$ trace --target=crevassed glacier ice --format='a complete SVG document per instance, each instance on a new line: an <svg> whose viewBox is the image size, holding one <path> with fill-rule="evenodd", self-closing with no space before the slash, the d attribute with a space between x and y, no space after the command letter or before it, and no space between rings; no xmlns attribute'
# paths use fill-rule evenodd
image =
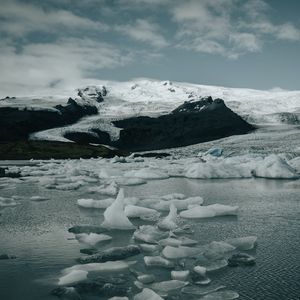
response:
<svg viewBox="0 0 300 300"><path fill-rule="evenodd" d="M285 179L292 179L299 178L300 176L294 168L290 165L284 159L277 155L271 155L267 157L259 164L252 170L252 174L256 177L270 178Z"/></svg>

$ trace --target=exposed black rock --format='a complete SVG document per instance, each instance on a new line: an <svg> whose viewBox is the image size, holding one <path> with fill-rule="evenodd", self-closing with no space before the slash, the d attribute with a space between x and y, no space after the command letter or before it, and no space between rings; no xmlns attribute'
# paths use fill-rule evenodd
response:
<svg viewBox="0 0 300 300"><path fill-rule="evenodd" d="M161 152L148 152L146 153L134 153L133 157L145 157L162 158L169 157L170 155L169 153Z"/></svg>
<svg viewBox="0 0 300 300"><path fill-rule="evenodd" d="M20 110L14 107L0 107L0 141L13 141L23 139L27 139L29 134L33 132L49 129L51 128L63 126L74 123L84 116L95 114L98 112L96 106L86 105L80 105L74 100L70 98L65 106L61 105L54 106L55 110L32 110L26 109Z"/></svg>
<svg viewBox="0 0 300 300"><path fill-rule="evenodd" d="M127 245L129 246L121 247L115 247L101 251L92 255L87 256L79 258L78 261L83 264L92 263L98 262L96 263L111 261L121 260L137 255L141 252L139 247L135 245Z"/></svg>
<svg viewBox="0 0 300 300"><path fill-rule="evenodd" d="M80 145L75 143L71 143L51 141L15 141L13 142L0 142L0 160L18 160L41 159L69 159L67 158L73 159L97 157L102 157L111 158L117 155L122 156L127 155L120 151L110 149L106 147L102 146L84 145ZM17 177L16 173L6 174L4 176Z"/></svg>
<svg viewBox="0 0 300 300"><path fill-rule="evenodd" d="M184 146L217 139L232 135L244 134L256 128L249 124L226 106L223 100L217 99L213 101L210 96L201 100L187 102L175 109L172 113L155 118L145 117L135 117L113 122L116 126L122 128L120 135L120 139L116 142L111 144L119 148L134 151L140 151L160 149Z"/></svg>

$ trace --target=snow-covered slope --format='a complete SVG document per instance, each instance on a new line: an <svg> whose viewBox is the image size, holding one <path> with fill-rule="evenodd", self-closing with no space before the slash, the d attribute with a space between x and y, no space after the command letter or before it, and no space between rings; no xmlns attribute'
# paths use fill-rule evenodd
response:
<svg viewBox="0 0 300 300"><path fill-rule="evenodd" d="M162 81L147 79L136 79L128 82L106 81L97 81L96 84L85 85L80 87L81 97L78 94L78 89L57 91L57 95L28 97L4 100L0 101L0 106L18 106L21 108L25 106L32 109L47 108L61 103L65 103L69 96L75 98L77 102L91 102L99 108L99 115L85 118L78 123L65 128L50 130L33 135L33 138L41 138L56 139L56 137L62 137L63 132L75 130L84 131L88 131L90 127L95 128L95 124L98 124L99 129L109 132L115 139L118 135L118 131L112 128L110 121L120 119L127 117L145 115L156 116L168 113L174 109L185 101L197 100L202 97L209 96L225 100L226 105L249 122L254 124L279 123L300 124L300 91L288 91L280 89L266 90L267 91L241 88L231 88L193 84L181 82ZM100 103L95 96L99 90L103 95L104 101Z"/></svg>

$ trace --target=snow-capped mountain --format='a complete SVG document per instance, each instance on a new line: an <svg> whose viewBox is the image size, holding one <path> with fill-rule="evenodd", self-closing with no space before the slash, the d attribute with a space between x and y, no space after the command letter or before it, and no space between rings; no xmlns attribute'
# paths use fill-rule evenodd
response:
<svg viewBox="0 0 300 300"><path fill-rule="evenodd" d="M57 91L55 95L41 95L6 98L0 101L0 107L6 106L29 110L53 110L54 106L66 103L68 97L72 97L80 105L89 105L97 107L98 114L83 118L74 124L38 132L31 135L32 139L69 141L65 137L66 133L77 131L85 133L96 134L91 129L108 133L112 141L119 139L120 128L115 127L112 122L122 119L143 116L156 117L170 113L185 102L192 103L210 95L214 99L219 98L223 99L228 107L251 124L277 124L281 123L300 124L300 91L288 91L280 89L266 90L267 91L239 88L231 88L193 84L181 82L161 81L149 79L136 79L128 82L106 81L99 81L95 84L86 85L71 90Z"/></svg>

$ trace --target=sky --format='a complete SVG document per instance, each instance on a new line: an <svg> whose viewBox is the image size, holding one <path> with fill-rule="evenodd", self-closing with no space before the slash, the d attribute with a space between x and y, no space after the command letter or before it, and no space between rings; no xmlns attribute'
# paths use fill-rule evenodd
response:
<svg viewBox="0 0 300 300"><path fill-rule="evenodd" d="M234 87L244 87L260 89L280 88L300 91L300 1L294 0L110 0L0 0L0 92L12 95L16 93L32 94L45 90L58 90L64 87L77 87L86 82L92 83L98 80L119 80L124 81L140 77Z"/></svg>

